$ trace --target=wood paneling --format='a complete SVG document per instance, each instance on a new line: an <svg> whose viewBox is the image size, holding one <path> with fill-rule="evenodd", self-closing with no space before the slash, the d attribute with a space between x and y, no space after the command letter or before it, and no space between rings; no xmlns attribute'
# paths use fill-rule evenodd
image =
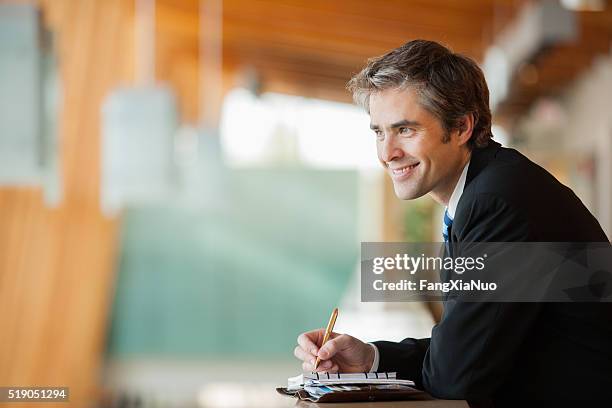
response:
<svg viewBox="0 0 612 408"><path fill-rule="evenodd" d="M104 218L99 211L100 160L99 149L100 103L112 87L130 82L132 78L133 32L133 2L124 0L48 0L40 2L47 24L55 33L62 88L62 97L59 133L64 194L63 202L58 209L44 208L41 190L34 188L0 188L0 372L0 385L70 386L71 403L56 406L87 407L94 397L103 350L113 276L116 239L116 223ZM37 405L47 407L57 405L45 403Z"/></svg>
<svg viewBox="0 0 612 408"><path fill-rule="evenodd" d="M424 38L439 41L480 61L493 39L514 17L527 0L482 0L468 1L436 0L432 1L420 0L403 1L397 0L332 0L225 0L223 7L223 49L224 67L228 78L245 67L257 69L262 82L262 90L277 91L345 101L349 101L350 97L343 87L352 75L359 70L369 57L379 55L411 39ZM517 77L511 87L511 95L499 108L497 116L499 121L510 123L526 111L534 100L541 95L557 94L589 66L597 55L609 52L612 35L612 11L609 3L607 10L600 12L578 12L580 36L575 43L553 47L534 62L539 74L537 84L525 84ZM198 0L158 0L158 31L162 37L173 40L171 46L162 45L160 52L179 56L180 65L186 64L188 60L197 60ZM182 93L190 93L187 87Z"/></svg>
<svg viewBox="0 0 612 408"><path fill-rule="evenodd" d="M257 70L262 81L262 90L285 92L345 101L350 101L350 95L343 89L352 74L359 70L368 58L381 54L411 39L424 38L440 41L459 51L479 60L494 34L512 17L523 0L512 0L459 2L448 0L423 1L317 0L224 0L223 5L223 60L226 77L230 82L233 74L247 67ZM180 65L198 58L198 0L157 0L158 26L158 58L162 60L168 55L180 55ZM190 92L186 89L180 93Z"/></svg>

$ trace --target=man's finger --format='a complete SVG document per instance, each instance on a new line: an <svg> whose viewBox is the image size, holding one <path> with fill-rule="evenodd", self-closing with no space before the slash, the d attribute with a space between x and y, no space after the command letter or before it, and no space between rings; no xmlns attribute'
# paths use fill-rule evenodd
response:
<svg viewBox="0 0 612 408"><path fill-rule="evenodd" d="M323 329L319 329L309 332L303 333L299 335L297 341L300 346L305 350L313 354L317 353L319 349L316 343L319 341L320 333Z"/></svg>
<svg viewBox="0 0 612 408"><path fill-rule="evenodd" d="M320 361L319 365L317 367L316 371L319 372L326 372L330 370L333 364L331 360L326 360L328 361Z"/></svg>
<svg viewBox="0 0 612 408"><path fill-rule="evenodd" d="M319 367L321 367L325 369L330 369L333 364L331 360L328 360L324 361L320 361Z"/></svg>
<svg viewBox="0 0 612 408"><path fill-rule="evenodd" d="M304 372L311 372L315 371L314 367L314 363L308 362L309 361L304 361L302 364L302 368Z"/></svg>
<svg viewBox="0 0 612 408"><path fill-rule="evenodd" d="M325 345L319 350L318 356L322 359L329 359L333 357L336 353L348 346L352 338L347 335L340 335L325 343Z"/></svg>
<svg viewBox="0 0 612 408"><path fill-rule="evenodd" d="M307 352L300 346L296 346L294 350L294 356L299 359L303 361L310 361L316 358L316 356L312 354Z"/></svg>

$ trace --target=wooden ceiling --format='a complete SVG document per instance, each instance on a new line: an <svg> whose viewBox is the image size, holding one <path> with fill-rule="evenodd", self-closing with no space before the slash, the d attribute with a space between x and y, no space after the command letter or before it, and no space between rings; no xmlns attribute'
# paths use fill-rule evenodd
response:
<svg viewBox="0 0 612 408"><path fill-rule="evenodd" d="M236 74L247 68L257 71L263 91L276 91L343 101L351 101L344 84L360 69L369 57L380 55L412 39L423 38L438 41L479 61L497 33L514 17L526 0L411 0L373 0L224 0L223 5L223 64L226 89L232 86ZM538 95L558 92L590 64L597 54L609 52L612 29L611 9L602 12L580 12L579 16L581 37L576 43L554 48L543 54L515 80L509 100L500 106L499 113L506 121L511 121L526 110ZM157 0L157 50L160 61L170 58L176 63L166 65L166 72L158 72L158 78L178 83L180 96L193 101L197 98L198 64L199 0ZM198 113L194 111L185 116L193 119Z"/></svg>
<svg viewBox="0 0 612 408"><path fill-rule="evenodd" d="M224 58L229 67L251 64L260 72L265 85L280 86L279 82L289 82L301 93L309 93L315 90L342 99L348 98L344 86L352 74L358 71L370 57L382 54L412 39L419 38L433 39L444 43L456 50L477 58L481 57L484 48L488 42L488 36L495 9L490 1L462 2L442 1L345 1L292 1L288 2L268 1L235 0L224 3Z"/></svg>

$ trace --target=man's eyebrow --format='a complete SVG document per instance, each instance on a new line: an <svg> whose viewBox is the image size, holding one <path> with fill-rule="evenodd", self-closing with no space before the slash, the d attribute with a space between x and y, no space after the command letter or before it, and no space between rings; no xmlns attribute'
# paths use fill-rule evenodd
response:
<svg viewBox="0 0 612 408"><path fill-rule="evenodd" d="M390 125L390 128L407 127L405 126L419 127L420 125L420 123L419 122L405 119L394 123Z"/></svg>
<svg viewBox="0 0 612 408"><path fill-rule="evenodd" d="M419 122L405 119L402 120L394 123L390 125L390 128L394 128L410 126L415 127L420 127L421 125ZM379 129L379 125L371 123L370 125L370 129L374 130L378 130Z"/></svg>

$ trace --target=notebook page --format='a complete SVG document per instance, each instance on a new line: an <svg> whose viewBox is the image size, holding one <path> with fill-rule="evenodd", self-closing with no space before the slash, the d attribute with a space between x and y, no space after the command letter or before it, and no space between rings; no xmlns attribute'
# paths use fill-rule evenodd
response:
<svg viewBox="0 0 612 408"><path fill-rule="evenodd" d="M414 386L414 382L409 380L397 379L395 371L392 373L306 373L288 379L288 390L298 390L305 386L333 385L352 384L396 384Z"/></svg>

